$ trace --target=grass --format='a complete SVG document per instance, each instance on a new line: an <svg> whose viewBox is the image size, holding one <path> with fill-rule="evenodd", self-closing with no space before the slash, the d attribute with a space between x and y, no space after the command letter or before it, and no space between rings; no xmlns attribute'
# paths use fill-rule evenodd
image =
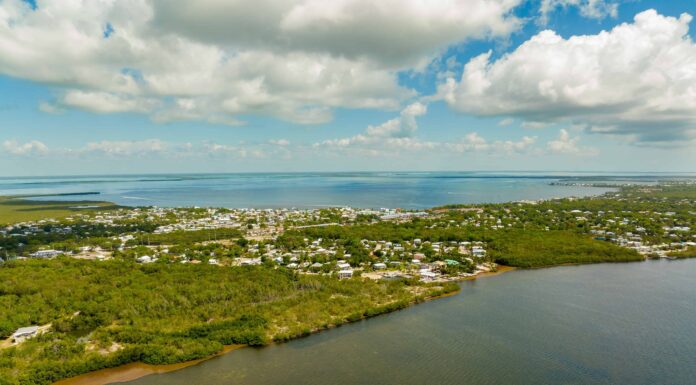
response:
<svg viewBox="0 0 696 385"><path fill-rule="evenodd" d="M670 257L679 258L679 259L688 258L696 258L696 247L690 247L685 250L672 252L666 254Z"/></svg>
<svg viewBox="0 0 696 385"><path fill-rule="evenodd" d="M110 202L98 201L47 201L29 200L30 197L20 196L0 196L0 225L6 225L19 222L32 221L51 218L58 219L70 216L79 213L116 209L120 207ZM81 206L97 206L88 208L78 208Z"/></svg>

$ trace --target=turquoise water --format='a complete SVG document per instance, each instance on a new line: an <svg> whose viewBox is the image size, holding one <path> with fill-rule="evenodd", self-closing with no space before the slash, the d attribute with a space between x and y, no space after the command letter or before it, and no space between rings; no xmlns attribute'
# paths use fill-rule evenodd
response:
<svg viewBox="0 0 696 385"><path fill-rule="evenodd" d="M695 384L696 378L696 260L685 260L567 267L513 272L463 283L460 294L419 305L394 313L338 328L287 343L263 348L245 348L180 371L146 377L127 383L131 385L242 385L285 384L289 385L334 384L630 384Z"/></svg>
<svg viewBox="0 0 696 385"><path fill-rule="evenodd" d="M347 206L367 208L381 207L419 209L454 203L473 203L544 199L560 197L601 194L609 189L578 186L553 186L549 184L567 179L567 174L450 172L446 173L307 173L273 174L199 174L22 178L0 178L0 195L35 194L58 194L88 192L99 192L100 195L58 197L67 200L90 199L106 200L124 205L139 206L153 205L166 207L183 206L247 207L266 208L285 207L310 208L332 206Z"/></svg>

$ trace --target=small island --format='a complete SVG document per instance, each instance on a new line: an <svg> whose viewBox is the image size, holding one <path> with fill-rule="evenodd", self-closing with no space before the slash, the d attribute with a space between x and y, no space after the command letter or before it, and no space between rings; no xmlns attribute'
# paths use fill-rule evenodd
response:
<svg viewBox="0 0 696 385"><path fill-rule="evenodd" d="M0 211L13 214L0 216L0 385L46 384L96 370L137 362L158 365L178 363L214 356L232 345L260 346L288 340L399 309L458 291L458 281L497 271L502 267L537 268L569 264L642 261L648 258L692 258L696 249L696 185L682 181L655 185L623 186L603 196L494 204L444 206L422 211L339 207L326 210L122 207L103 202L48 202L7 197L0 199Z"/></svg>

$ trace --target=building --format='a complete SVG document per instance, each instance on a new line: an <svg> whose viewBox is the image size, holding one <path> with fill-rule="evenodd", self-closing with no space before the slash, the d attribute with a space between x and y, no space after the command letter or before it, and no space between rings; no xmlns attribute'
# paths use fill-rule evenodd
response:
<svg viewBox="0 0 696 385"><path fill-rule="evenodd" d="M341 279L345 279L352 278L353 274L353 271L351 270L341 270L339 271L338 272L338 278Z"/></svg>
<svg viewBox="0 0 696 385"><path fill-rule="evenodd" d="M31 257L36 258L52 258L62 254L62 252L57 250L51 250L41 250L37 251L34 253L30 254Z"/></svg>
<svg viewBox="0 0 696 385"><path fill-rule="evenodd" d="M20 343L24 341L37 335L39 328L38 326L30 326L28 327L23 327L18 329L11 337L12 341L15 343Z"/></svg>
<svg viewBox="0 0 696 385"><path fill-rule="evenodd" d="M421 281L432 281L438 278L438 274L424 269L421 269L420 273Z"/></svg>

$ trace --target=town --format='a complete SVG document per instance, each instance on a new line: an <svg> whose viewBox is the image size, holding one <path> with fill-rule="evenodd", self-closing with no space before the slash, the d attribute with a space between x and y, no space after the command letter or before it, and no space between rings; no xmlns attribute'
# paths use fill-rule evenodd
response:
<svg viewBox="0 0 696 385"><path fill-rule="evenodd" d="M494 234L515 231L571 231L636 252L644 258L673 258L696 248L695 211L692 198L672 199L653 194L657 191L694 190L693 185L681 183L654 187L627 187L600 197L439 208L423 211L410 211L384 208L377 210L345 207L307 210L285 209L161 208L123 208L91 214L78 214L58 220L49 218L33 222L17 223L0 228L0 256L5 259L52 258L62 255L80 259L124 259L144 264L157 263L205 264L228 267L266 264L307 274L331 275L343 279L361 276L372 279L418 278L424 282L458 280L496 269L501 250L490 239ZM386 228L390 228L389 237L378 236ZM335 229L346 229L347 234L337 236ZM493 253L488 252L489 245L494 247Z"/></svg>

